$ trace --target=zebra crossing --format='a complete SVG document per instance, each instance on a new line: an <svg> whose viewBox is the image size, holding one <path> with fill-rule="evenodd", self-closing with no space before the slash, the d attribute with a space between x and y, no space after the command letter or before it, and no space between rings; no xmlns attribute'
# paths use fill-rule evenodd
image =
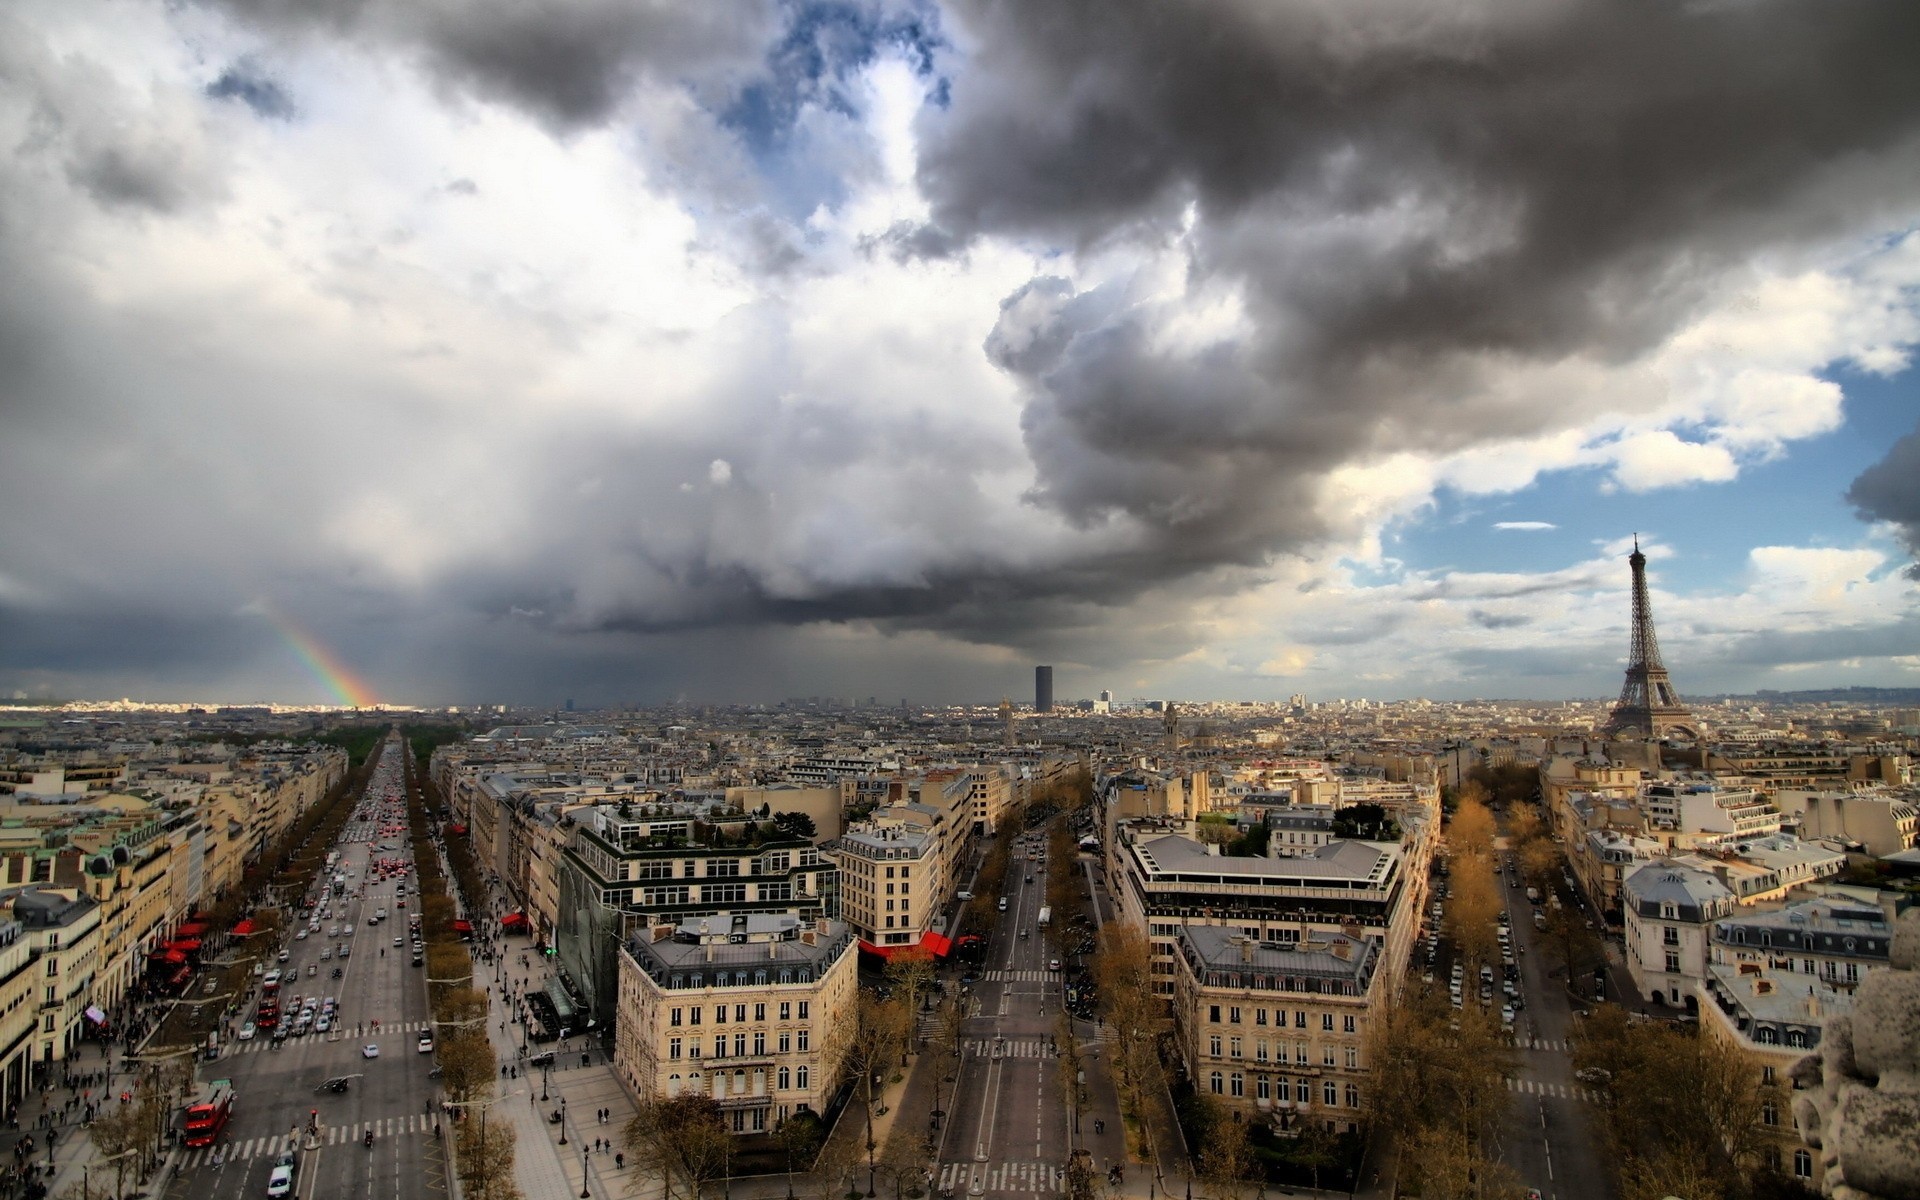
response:
<svg viewBox="0 0 1920 1200"><path fill-rule="evenodd" d="M989 982L1043 982L1059 978L1059 973L1041 969L1003 970L990 970L985 973L984 979Z"/></svg>
<svg viewBox="0 0 1920 1200"><path fill-rule="evenodd" d="M1599 1099L1596 1093L1580 1087L1532 1080L1523 1080L1507 1077L1506 1082L1508 1090L1522 1093L1578 1100L1592 1103Z"/></svg>
<svg viewBox="0 0 1920 1200"><path fill-rule="evenodd" d="M303 1136L297 1132L235 1141L223 1146L198 1148L186 1151L183 1160L184 1168L189 1170L210 1164L216 1150L220 1151L223 1162L243 1161L262 1156L270 1156L303 1146ZM378 1138L431 1133L434 1118L419 1114L386 1118L363 1123L322 1127L315 1138L321 1146L329 1146L360 1142L370 1128Z"/></svg>
<svg viewBox="0 0 1920 1200"><path fill-rule="evenodd" d="M1570 1053L1572 1048L1570 1041L1563 1039L1553 1039L1525 1038L1516 1040L1515 1044L1520 1048L1544 1051Z"/></svg>
<svg viewBox="0 0 1920 1200"><path fill-rule="evenodd" d="M1042 1193L1063 1191L1065 1186L1065 1169L1054 1164L1038 1162L1012 1162L996 1165L977 1163L942 1163L938 1184L940 1191L964 1192L1029 1192Z"/></svg>
<svg viewBox="0 0 1920 1200"><path fill-rule="evenodd" d="M287 1042L302 1042L319 1039L377 1040L384 1034L411 1034L429 1030L433 1024L429 1021L383 1023L376 1031L367 1022L350 1026L337 1025L325 1033L312 1031L297 1038L288 1038ZM227 1052L228 1056L264 1051L271 1048L270 1031L263 1030L253 1039L245 1042L237 1041L228 1044Z"/></svg>
<svg viewBox="0 0 1920 1200"><path fill-rule="evenodd" d="M1002 1042L997 1039L983 1039L966 1042L966 1056L986 1058L995 1057L993 1052L996 1045L1001 1048L997 1057L1008 1058L1041 1058L1052 1057L1056 1054L1046 1039L1013 1039Z"/></svg>

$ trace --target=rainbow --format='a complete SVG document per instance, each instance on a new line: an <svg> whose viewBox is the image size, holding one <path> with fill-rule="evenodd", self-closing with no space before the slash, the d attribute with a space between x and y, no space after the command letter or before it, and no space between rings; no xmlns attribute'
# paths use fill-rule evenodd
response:
<svg viewBox="0 0 1920 1200"><path fill-rule="evenodd" d="M304 667L344 705L362 708L376 707L380 702L373 690L312 634L278 608L263 599L257 605L274 629L294 652Z"/></svg>

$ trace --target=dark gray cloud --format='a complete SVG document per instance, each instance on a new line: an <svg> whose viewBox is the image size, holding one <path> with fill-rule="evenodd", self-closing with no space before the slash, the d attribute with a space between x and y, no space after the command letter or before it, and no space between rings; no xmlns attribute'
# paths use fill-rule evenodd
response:
<svg viewBox="0 0 1920 1200"><path fill-rule="evenodd" d="M724 77L753 68L780 26L778 5L770 0L721 5L673 3L669 0L577 0L571 3L529 3L511 0L200 0L270 32L314 32L371 39L420 54L449 84L522 107L558 128L576 128L604 121L634 85L647 77L678 84Z"/></svg>
<svg viewBox="0 0 1920 1200"><path fill-rule="evenodd" d="M216 99L230 99L242 102L257 115L264 118L284 120L292 117L296 111L292 99L279 84L252 63L240 62L230 66L206 88L206 95Z"/></svg>
<svg viewBox="0 0 1920 1200"><path fill-rule="evenodd" d="M1848 490L1847 498L1864 519L1891 522L1911 554L1920 559L1920 425L1895 443L1884 458L1857 477ZM1907 570L1910 576L1920 580L1920 560Z"/></svg>
<svg viewBox="0 0 1920 1200"><path fill-rule="evenodd" d="M939 255L984 233L1079 249L1186 239L1191 284L1240 289L1249 323L1205 350L1170 352L1154 333L1155 310L1121 280L1072 296L1059 280L1038 279L1011 298L988 349L1027 385L1026 439L1042 478L1034 497L1082 524L1123 516L1156 533L1173 570L1200 561L1242 562L1301 544L1338 517L1302 502L1317 478L1337 466L1411 447L1443 451L1580 424L1623 396L1545 398L1508 382L1515 372L1574 359L1602 367L1626 362L1673 332L1758 254L1779 253L1907 220L1920 176L1920 78L1907 47L1920 43L1920 8L1901 0L1649 6L1582 0L1548 6L1379 0L1366 4L1092 3L1033 5L982 0L953 6L976 50L945 108L923 113L920 182L934 203L928 230L893 242Z"/></svg>

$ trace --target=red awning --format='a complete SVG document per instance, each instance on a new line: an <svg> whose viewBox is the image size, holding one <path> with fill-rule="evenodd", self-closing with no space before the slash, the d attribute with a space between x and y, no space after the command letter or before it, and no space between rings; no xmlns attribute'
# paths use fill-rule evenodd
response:
<svg viewBox="0 0 1920 1200"><path fill-rule="evenodd" d="M516 926L528 924L526 916L522 913L515 912L507 915L502 919L501 924L504 926Z"/></svg>
<svg viewBox="0 0 1920 1200"><path fill-rule="evenodd" d="M919 945L925 948L935 955L943 957L949 954L952 948L952 943L946 936L936 932L930 932L924 935Z"/></svg>
<svg viewBox="0 0 1920 1200"><path fill-rule="evenodd" d="M245 919L236 924L233 930L233 935L243 937L249 936L255 933L256 929L255 924L251 919Z"/></svg>
<svg viewBox="0 0 1920 1200"><path fill-rule="evenodd" d="M184 938L168 943L168 949L186 952L191 952L199 950L203 944L198 938Z"/></svg>
<svg viewBox="0 0 1920 1200"><path fill-rule="evenodd" d="M456 932L472 932L472 927L471 923L465 920L456 919L453 923L453 927Z"/></svg>
<svg viewBox="0 0 1920 1200"><path fill-rule="evenodd" d="M862 939L858 943L860 952L877 956L883 959L888 959L902 947L881 947Z"/></svg>
<svg viewBox="0 0 1920 1200"><path fill-rule="evenodd" d="M468 831L467 825L459 824L451 824L447 827L449 832L456 835L465 835Z"/></svg>
<svg viewBox="0 0 1920 1200"><path fill-rule="evenodd" d="M185 938L195 938L202 937L209 931L209 926L202 922L189 922L182 925L178 931L178 936Z"/></svg>
<svg viewBox="0 0 1920 1200"><path fill-rule="evenodd" d="M179 985L185 983L191 974L191 969L183 966L170 978L169 982L173 985Z"/></svg>
<svg viewBox="0 0 1920 1200"><path fill-rule="evenodd" d="M184 952L176 949L168 949L164 954L165 961L178 964L184 964L186 961L186 956Z"/></svg>

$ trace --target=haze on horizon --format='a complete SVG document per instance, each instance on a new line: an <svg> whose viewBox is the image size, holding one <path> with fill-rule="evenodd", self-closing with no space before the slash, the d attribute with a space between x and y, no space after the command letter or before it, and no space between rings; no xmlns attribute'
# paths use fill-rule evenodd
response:
<svg viewBox="0 0 1920 1200"><path fill-rule="evenodd" d="M1636 532L1650 555L1661 643L1682 695L1859 684L1920 687L1920 390L1910 357L1920 334L1920 8L1905 0L1649 6L1305 0L1019 5L979 0L708 5L488 0L17 0L0 23L0 695L336 701L348 693L415 704L1026 696L1034 662L1054 663L1057 695L1567 697L1610 695L1627 654L1627 550Z"/></svg>

